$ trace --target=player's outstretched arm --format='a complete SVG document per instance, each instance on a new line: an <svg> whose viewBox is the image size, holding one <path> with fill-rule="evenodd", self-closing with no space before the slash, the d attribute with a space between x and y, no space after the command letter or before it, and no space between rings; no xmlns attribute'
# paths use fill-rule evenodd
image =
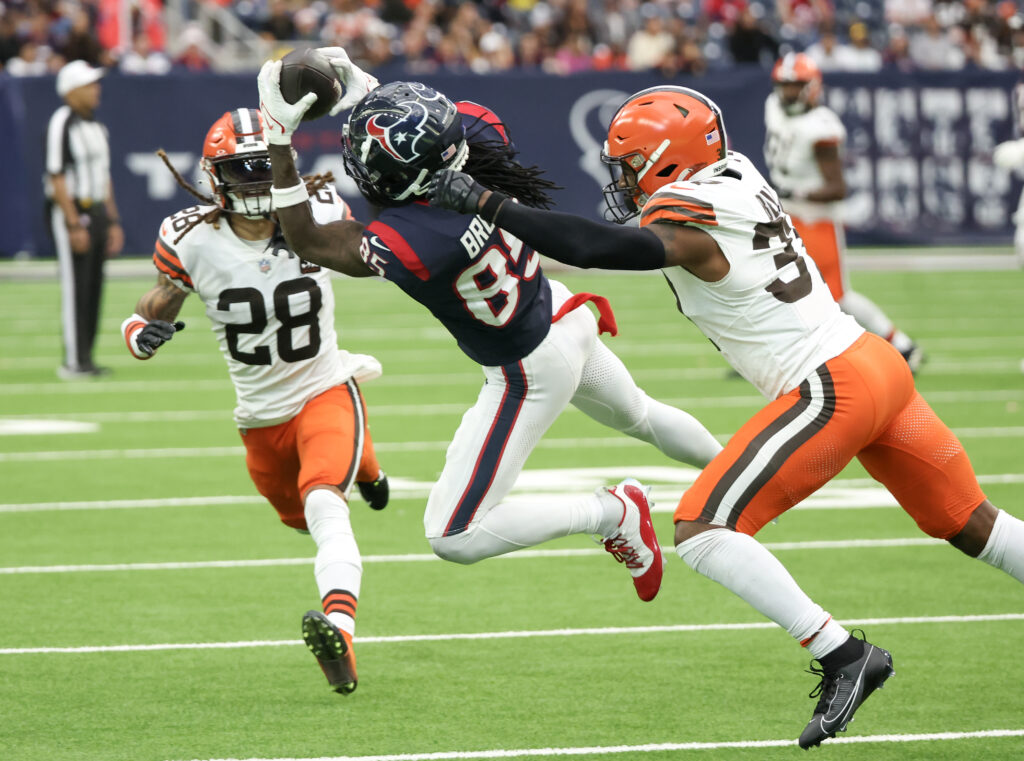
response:
<svg viewBox="0 0 1024 761"><path fill-rule="evenodd" d="M354 220L343 220L321 225L314 219L308 199L308 191L295 166L291 146L270 144L268 148L272 164L274 209L290 248L302 259L354 277L367 277L377 274L366 266L358 254L364 225Z"/></svg>
<svg viewBox="0 0 1024 761"><path fill-rule="evenodd" d="M137 359L149 359L162 344L172 339L175 333L185 329L185 322L175 321L188 294L176 286L166 275L159 274L156 286L141 297L135 306L135 313L123 322L121 328L128 349Z"/></svg>
<svg viewBox="0 0 1024 761"><path fill-rule="evenodd" d="M699 229L677 225L654 224L643 229L595 222L575 215L526 207L497 192L488 190L464 173L447 170L435 175L430 184L430 201L432 205L464 213L475 213L514 235L541 253L559 261L578 267L629 270L652 270L670 266L683 266L702 279L716 280L728 272L728 263L713 238Z"/></svg>

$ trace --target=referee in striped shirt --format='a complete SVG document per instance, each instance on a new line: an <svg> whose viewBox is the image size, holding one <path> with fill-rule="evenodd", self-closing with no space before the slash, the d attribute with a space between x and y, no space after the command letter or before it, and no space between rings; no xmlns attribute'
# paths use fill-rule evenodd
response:
<svg viewBox="0 0 1024 761"><path fill-rule="evenodd" d="M103 285L105 259L120 253L124 241L110 175L110 153L107 129L93 117L100 100L100 79L105 71L77 59L65 65L57 74L56 89L65 102L52 116L47 129L45 157L47 213L57 255L62 292L62 324L64 359L57 372L59 377L67 380L105 375L110 369L95 366L92 353L98 327Z"/></svg>

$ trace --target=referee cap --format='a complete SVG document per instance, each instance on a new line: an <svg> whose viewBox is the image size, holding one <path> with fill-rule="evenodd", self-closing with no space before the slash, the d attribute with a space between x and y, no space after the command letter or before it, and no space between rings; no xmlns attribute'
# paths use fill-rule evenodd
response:
<svg viewBox="0 0 1024 761"><path fill-rule="evenodd" d="M95 68L91 66L84 60L75 60L66 64L59 70L56 80L56 91L59 96L64 97L73 90L97 81L105 74L105 70L101 68Z"/></svg>

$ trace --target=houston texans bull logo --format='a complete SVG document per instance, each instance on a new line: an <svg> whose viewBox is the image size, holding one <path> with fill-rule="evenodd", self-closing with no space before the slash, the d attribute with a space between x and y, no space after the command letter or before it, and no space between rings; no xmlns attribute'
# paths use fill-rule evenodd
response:
<svg viewBox="0 0 1024 761"><path fill-rule="evenodd" d="M428 117L428 112L422 104L414 101L404 101L396 104L399 112L391 111L375 114L366 123L367 134L381 146L391 156L404 163L412 163L422 155L416 146L425 133L423 127Z"/></svg>

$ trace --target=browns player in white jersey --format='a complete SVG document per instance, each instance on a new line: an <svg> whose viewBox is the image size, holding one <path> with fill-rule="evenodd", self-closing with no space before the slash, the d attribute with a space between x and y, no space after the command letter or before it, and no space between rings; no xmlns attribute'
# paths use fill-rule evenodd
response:
<svg viewBox="0 0 1024 761"><path fill-rule="evenodd" d="M835 300L865 328L885 338L898 349L915 373L923 359L923 352L905 333L897 329L882 309L864 295L849 288L845 260L845 237L842 218L842 202L847 193L842 164L842 150L846 140L846 131L837 114L819 102L822 94L822 74L814 60L802 53L789 53L777 61L772 71L774 91L765 102L766 135L764 153L771 181L807 251L818 266Z"/></svg>
<svg viewBox="0 0 1024 761"><path fill-rule="evenodd" d="M719 108L700 92L666 85L636 93L621 106L610 125L604 156L614 175L605 192L611 216L622 222L640 214L640 228L612 227L567 214L522 208L459 172L440 172L431 183L432 204L467 213L477 213L552 257L577 266L662 271L671 285L679 310L720 347L725 357L769 399L769 403L740 429L682 497L674 515L676 552L695 570L728 588L793 636L820 663L820 698L798 744L810 748L845 728L859 705L893 673L890 653L851 634L805 594L778 560L752 537L759 529L834 478L855 456L895 497L922 530L1024 582L1024 522L994 507L984 496L962 445L917 392L908 365L892 345L864 329L840 310L806 253L773 189L744 156L727 151L724 122Z"/></svg>
<svg viewBox="0 0 1024 761"><path fill-rule="evenodd" d="M128 349L138 359L148 359L185 324L174 322L188 294L196 293L204 303L236 391L235 420L245 446L247 467L255 485L273 506L284 524L311 535L317 547L315 576L324 611L307 611L302 624L304 638L318 659L332 688L345 695L355 690L357 681L352 641L362 573L361 560L349 518L348 496L354 482L371 507L382 509L388 502L388 484L374 453L363 399L356 381L379 376L381 367L373 357L339 351L334 323L334 297L328 272L294 256L280 232L270 202L271 171L259 110L243 108L224 113L211 127L205 140L201 165L213 189L213 196L162 220L152 259L159 273L156 286L140 298L134 314L121 325ZM348 207L323 177L312 178L311 211L323 223L350 218ZM175 171L180 184L202 199L202 194L188 186Z"/></svg>

